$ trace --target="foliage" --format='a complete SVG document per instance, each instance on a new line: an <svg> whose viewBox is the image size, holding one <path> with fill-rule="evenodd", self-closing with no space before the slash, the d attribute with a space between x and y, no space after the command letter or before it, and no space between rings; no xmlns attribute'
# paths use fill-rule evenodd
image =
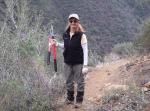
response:
<svg viewBox="0 0 150 111"><path fill-rule="evenodd" d="M97 53L101 52L105 54L105 53L110 52L111 49L113 45L119 43L123 42L132 41L134 40L134 34L137 30L137 27L142 20L141 18L142 18L140 14L135 12L139 11L141 11L134 6L133 7L134 3L136 6L137 2L134 2L133 5L128 4L135 0L108 0L102 1L92 0L94 1L88 0L83 0L82 2L79 0L75 1L71 0L72 1L48 0L38 0L39 5L37 6L43 9L43 6L46 13L44 16L46 18L45 21L46 25L47 23L47 19L50 18L56 22L53 23L56 33L62 34L65 29L65 26L67 22L67 18L70 13L78 13L80 17L81 23L86 30L86 32L89 42L89 46L95 49L100 49L96 51ZM147 11L147 8L142 10L143 12ZM143 16L150 15L146 13L144 13ZM143 7L148 7L144 3ZM34 6L37 2L33 3ZM50 5L48 4L51 3Z"/></svg>
<svg viewBox="0 0 150 111"><path fill-rule="evenodd" d="M112 51L117 54L121 56L131 56L137 53L137 51L133 43L131 42L126 42L124 43L117 44L113 47Z"/></svg>
<svg viewBox="0 0 150 111"><path fill-rule="evenodd" d="M138 86L131 85L128 90L116 89L112 89L106 92L104 96L101 99L101 104L98 109L98 110L102 110L107 111L107 110L122 111L135 111L142 110L144 109L146 104L147 104L147 102L144 98L143 100L144 95L140 89L138 88L136 87Z"/></svg>
<svg viewBox="0 0 150 111"><path fill-rule="evenodd" d="M103 61L103 55L96 52L96 50L89 50L89 58L88 63L90 66L94 66L99 63Z"/></svg>
<svg viewBox="0 0 150 111"><path fill-rule="evenodd" d="M2 84L1 88L0 86L1 91L0 96L3 97L1 103L0 109L2 110L6 110L10 111L11 110L20 111L20 110L24 111L28 110L33 111L47 111L51 110L50 106L51 98L44 92L42 87L36 87L30 86L30 88L27 88L23 83L23 81L17 80L10 80L5 83L7 84ZM32 88L34 89L29 89ZM30 91L27 91L28 90Z"/></svg>
<svg viewBox="0 0 150 111"><path fill-rule="evenodd" d="M140 46L141 50L143 48L148 51L150 51L150 19L146 21L145 21L142 26L140 31L137 36L138 36L138 39L136 41L136 45L139 46Z"/></svg>
<svg viewBox="0 0 150 111"><path fill-rule="evenodd" d="M4 9L5 15L4 21L1 21L2 26L0 29L0 100L1 98L0 105L0 110L3 111L42 111L51 111L53 106L55 103L57 97L61 96L64 85L61 76L53 77L54 73L53 69L48 66L44 66L44 55L47 49L47 43L48 27L43 27L43 19L41 13L35 10L30 10L28 0L6 0L2 3L6 5ZM62 66L60 66L61 72L62 70Z"/></svg>
<svg viewBox="0 0 150 111"><path fill-rule="evenodd" d="M34 43L31 42L33 41L29 39L29 40L23 43L24 42L21 42L19 48L21 55L22 56L30 56L28 55L33 56L36 54L35 46L34 48Z"/></svg>
<svg viewBox="0 0 150 111"><path fill-rule="evenodd" d="M37 10L41 9L44 10L44 14L42 16L44 19L43 25L48 25L48 23L52 23L54 27L55 33L63 34L64 29L67 22L67 18L70 13L78 13L81 19L80 19L81 24L85 27L90 47L91 47L98 49L98 47L100 51L104 53L110 52L111 49L115 44L129 41L133 41L135 36L133 35L138 31L137 29L138 25L149 16L150 6L149 8L150 3L149 0L108 0L102 1L92 0L94 1L88 0L83 0L82 2L79 0L75 1L71 0L71 1L49 0L30 0L30 4L29 5L32 10L38 9ZM0 14L0 18L5 14L2 14L4 13ZM3 12L5 11L0 11Z"/></svg>
<svg viewBox="0 0 150 111"><path fill-rule="evenodd" d="M150 6L149 8L150 2L150 0L126 0L126 1L130 7L134 8L134 14L136 14L139 18L137 19L146 19L149 15Z"/></svg>

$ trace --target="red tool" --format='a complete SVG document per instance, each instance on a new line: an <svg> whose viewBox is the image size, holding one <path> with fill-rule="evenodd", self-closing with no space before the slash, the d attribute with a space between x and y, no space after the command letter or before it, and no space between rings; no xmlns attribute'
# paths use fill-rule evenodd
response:
<svg viewBox="0 0 150 111"><path fill-rule="evenodd" d="M52 54L54 62L54 69L56 73L57 71L57 50L56 43L55 45L53 38L54 40L54 36L49 35L48 40L49 41L48 46L48 51L47 64L48 66L50 63L50 58L51 54Z"/></svg>

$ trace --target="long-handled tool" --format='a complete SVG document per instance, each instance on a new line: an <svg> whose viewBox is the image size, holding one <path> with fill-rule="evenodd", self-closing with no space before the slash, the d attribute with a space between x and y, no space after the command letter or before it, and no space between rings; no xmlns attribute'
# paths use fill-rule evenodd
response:
<svg viewBox="0 0 150 111"><path fill-rule="evenodd" d="M57 53L56 44L52 43L54 42L53 38L54 40L54 36L49 35L48 40L49 41L48 46L48 52L47 61L47 65L51 64L50 63L50 58L51 54L52 54L54 62L54 69L56 73L57 71Z"/></svg>

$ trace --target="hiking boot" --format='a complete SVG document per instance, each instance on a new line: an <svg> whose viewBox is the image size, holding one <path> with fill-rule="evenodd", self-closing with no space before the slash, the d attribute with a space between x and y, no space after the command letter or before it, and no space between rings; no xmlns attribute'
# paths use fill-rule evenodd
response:
<svg viewBox="0 0 150 111"><path fill-rule="evenodd" d="M77 91L76 102L78 103L82 103L83 101L84 91Z"/></svg>
<svg viewBox="0 0 150 111"><path fill-rule="evenodd" d="M74 91L67 91L67 95L66 104L73 104L74 102Z"/></svg>
<svg viewBox="0 0 150 111"><path fill-rule="evenodd" d="M76 102L74 105L75 108L81 108L82 106L82 102Z"/></svg>
<svg viewBox="0 0 150 111"><path fill-rule="evenodd" d="M76 108L80 108L82 105L84 93L84 91L77 91L76 102L74 106Z"/></svg>

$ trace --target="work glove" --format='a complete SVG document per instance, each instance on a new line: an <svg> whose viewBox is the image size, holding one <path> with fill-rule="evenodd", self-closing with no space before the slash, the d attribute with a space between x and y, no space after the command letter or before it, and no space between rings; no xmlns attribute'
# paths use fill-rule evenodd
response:
<svg viewBox="0 0 150 111"><path fill-rule="evenodd" d="M83 66L82 70L82 74L85 74L85 76L88 72L88 67L87 66Z"/></svg>
<svg viewBox="0 0 150 111"><path fill-rule="evenodd" d="M55 39L53 39L53 43L57 46L59 45L58 41Z"/></svg>
<svg viewBox="0 0 150 111"><path fill-rule="evenodd" d="M53 39L50 43L49 41L49 46L56 44L56 41Z"/></svg>
<svg viewBox="0 0 150 111"><path fill-rule="evenodd" d="M53 39L54 42L56 46L62 48L63 50L64 46L64 43L61 43L59 42L55 39Z"/></svg>

